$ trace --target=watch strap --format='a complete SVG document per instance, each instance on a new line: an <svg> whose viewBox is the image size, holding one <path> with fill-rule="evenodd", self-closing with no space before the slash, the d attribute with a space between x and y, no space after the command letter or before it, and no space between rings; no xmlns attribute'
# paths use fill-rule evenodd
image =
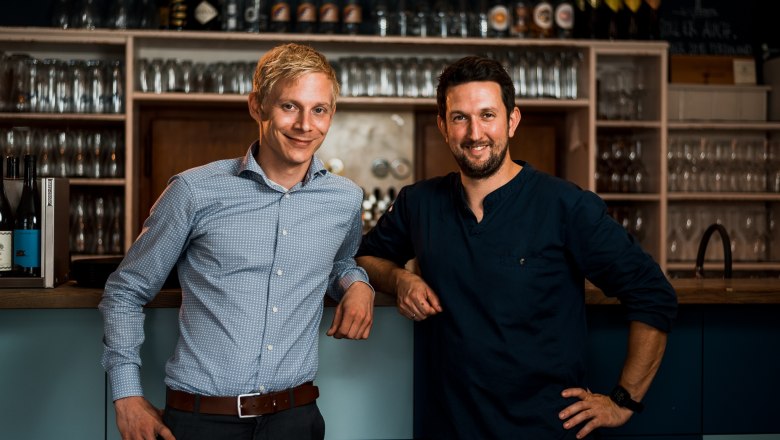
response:
<svg viewBox="0 0 780 440"><path fill-rule="evenodd" d="M618 384L613 389L609 395L610 399L614 401L617 405L628 409L636 413L641 413L644 408L644 404L640 402L636 401L632 399L630 394L625 388Z"/></svg>

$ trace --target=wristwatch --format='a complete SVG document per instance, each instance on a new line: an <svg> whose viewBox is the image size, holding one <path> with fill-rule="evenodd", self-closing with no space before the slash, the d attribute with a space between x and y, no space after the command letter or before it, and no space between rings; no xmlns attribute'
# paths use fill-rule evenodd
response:
<svg viewBox="0 0 780 440"><path fill-rule="evenodd" d="M614 387L609 396L617 405L628 409L636 413L640 413L644 408L643 404L632 399L629 392L625 388L618 384Z"/></svg>

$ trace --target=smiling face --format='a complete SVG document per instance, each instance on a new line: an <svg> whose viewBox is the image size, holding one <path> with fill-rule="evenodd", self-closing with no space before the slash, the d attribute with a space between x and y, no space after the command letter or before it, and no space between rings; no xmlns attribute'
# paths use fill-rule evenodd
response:
<svg viewBox="0 0 780 440"><path fill-rule="evenodd" d="M260 125L260 146L257 159L269 178L283 185L291 180L301 181L305 175L314 154L322 144L330 127L335 108L332 82L324 73L307 73L295 79L280 79L262 100L255 93L250 100L250 109L253 117Z"/></svg>
<svg viewBox="0 0 780 440"><path fill-rule="evenodd" d="M463 174L469 178L480 179L492 176L504 165L510 162L508 152L508 139L513 136L520 119L520 112L515 106L507 118L507 111L502 99L500 85L491 81L473 81L450 87L446 93L446 113L444 118L438 117L438 126Z"/></svg>

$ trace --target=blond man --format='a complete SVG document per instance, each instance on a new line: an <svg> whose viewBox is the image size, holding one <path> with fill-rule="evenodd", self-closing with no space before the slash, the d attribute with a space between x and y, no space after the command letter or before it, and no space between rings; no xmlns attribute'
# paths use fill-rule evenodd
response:
<svg viewBox="0 0 780 440"><path fill-rule="evenodd" d="M318 369L318 329L323 311L323 297L326 293L339 303L327 334L336 338L367 339L372 324L374 292L364 271L352 259L360 243L362 190L350 180L329 173L315 155L331 126L339 90L334 71L323 55L304 45L288 44L273 48L259 60L254 76L254 90L248 98L249 112L259 126L259 136L243 157L215 162L175 175L153 207L140 235L115 273L109 278L100 307L105 325L103 365L108 373L120 431L124 439L324 439L324 422L316 403L319 390L313 383ZM143 306L154 297L175 265L182 287L178 343L166 366L166 407L163 414L142 396L139 349L143 339Z"/></svg>

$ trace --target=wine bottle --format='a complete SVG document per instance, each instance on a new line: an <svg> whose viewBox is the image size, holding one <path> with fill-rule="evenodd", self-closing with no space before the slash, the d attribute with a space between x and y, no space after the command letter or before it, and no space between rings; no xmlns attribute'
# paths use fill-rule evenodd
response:
<svg viewBox="0 0 780 440"><path fill-rule="evenodd" d="M661 0L643 0L643 6L644 12L640 14L640 22L642 23L641 27L645 29L642 32L645 38L652 40L658 40L661 38L660 33L660 20L659 11Z"/></svg>
<svg viewBox="0 0 780 440"><path fill-rule="evenodd" d="M636 40L641 39L639 17L639 10L643 0L624 0L624 6L620 11L619 19L620 27L620 33L625 39Z"/></svg>
<svg viewBox="0 0 780 440"><path fill-rule="evenodd" d="M623 6L623 0L603 0L601 7L601 22L600 26L601 34L599 38L616 40L621 38L620 32L619 19L618 17Z"/></svg>
<svg viewBox="0 0 780 440"><path fill-rule="evenodd" d="M295 28L297 33L314 33L317 28L317 22L318 10L316 2L312 0L299 0L296 10L296 23Z"/></svg>
<svg viewBox="0 0 780 440"><path fill-rule="evenodd" d="M290 31L292 17L290 4L288 1L278 0L272 3L271 7L269 31L274 32L278 32L285 33Z"/></svg>
<svg viewBox="0 0 780 440"><path fill-rule="evenodd" d="M342 34L350 34L354 35L360 33L360 29L362 24L362 8L360 0L345 0L342 10Z"/></svg>
<svg viewBox="0 0 780 440"><path fill-rule="evenodd" d="M488 11L488 36L494 38L503 38L507 36L510 24L510 16L509 9L503 0L494 0L491 5Z"/></svg>
<svg viewBox="0 0 780 440"><path fill-rule="evenodd" d="M186 0L170 0L167 9L168 14L167 19L167 24L166 28L174 30L183 30L187 27L188 13L188 6ZM163 12L161 12L161 24L166 21L163 17Z"/></svg>
<svg viewBox="0 0 780 440"><path fill-rule="evenodd" d="M13 238L14 228L14 223L11 205L6 196L2 172L2 167L0 167L0 277L12 275L14 266Z"/></svg>
<svg viewBox="0 0 780 440"><path fill-rule="evenodd" d="M575 23L575 18L574 7L571 1L567 0L558 0L555 7L554 14L554 19L556 35L559 38L572 38L573 34L573 30Z"/></svg>
<svg viewBox="0 0 780 440"><path fill-rule="evenodd" d="M196 30L221 30L222 26L222 10L218 3L214 0L191 0L188 6L189 15L187 21L187 29Z"/></svg>
<svg viewBox="0 0 780 440"><path fill-rule="evenodd" d="M512 25L510 28L510 35L516 38L525 38L528 36L530 15L529 6L529 1L515 1L512 5Z"/></svg>
<svg viewBox="0 0 780 440"><path fill-rule="evenodd" d="M320 5L318 16L319 20L318 31L319 33L328 34L337 33L339 22L339 7L337 2L332 0L323 0Z"/></svg>
<svg viewBox="0 0 780 440"><path fill-rule="evenodd" d="M532 11L531 30L532 36L536 38L548 38L552 36L553 30L554 13L552 5L548 0L539 0L534 6Z"/></svg>
<svg viewBox="0 0 780 440"><path fill-rule="evenodd" d="M241 16L243 12L240 9L239 0L223 0L222 7L222 31L238 31L242 29L243 21Z"/></svg>
<svg viewBox="0 0 780 440"><path fill-rule="evenodd" d="M41 273L41 256L40 252L41 236L40 197L38 193L35 163L36 159L35 155L24 155L24 183L21 196L16 214L13 238L14 246L14 266L17 272L23 275L39 277Z"/></svg>
<svg viewBox="0 0 780 440"><path fill-rule="evenodd" d="M244 22L243 29L248 32L255 32L253 33L266 32L268 29L268 21L267 4L265 0L246 0L243 18Z"/></svg>

